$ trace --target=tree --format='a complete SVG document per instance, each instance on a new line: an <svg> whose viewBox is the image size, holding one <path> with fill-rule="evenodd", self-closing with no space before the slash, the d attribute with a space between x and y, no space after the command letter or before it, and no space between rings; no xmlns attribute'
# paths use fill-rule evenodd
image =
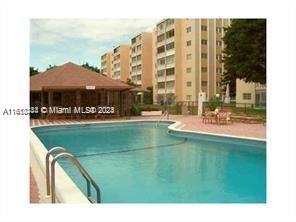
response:
<svg viewBox="0 0 296 222"><path fill-rule="evenodd" d="M143 96L143 100L144 104L153 104L153 87L147 87L148 92L144 92Z"/></svg>
<svg viewBox="0 0 296 222"><path fill-rule="evenodd" d="M125 83L131 86L136 87L137 85L129 78L128 77Z"/></svg>
<svg viewBox="0 0 296 222"><path fill-rule="evenodd" d="M226 33L223 39L226 46L223 52L225 57L223 59L225 70L223 83L233 83L237 78L242 79L247 82L255 82L263 84L267 83L266 82L266 19L233 19L231 25L231 26L225 29Z"/></svg>
<svg viewBox="0 0 296 222"><path fill-rule="evenodd" d="M31 76L35 75L39 73L38 68L36 68L32 66L30 66L30 76Z"/></svg>
<svg viewBox="0 0 296 222"><path fill-rule="evenodd" d="M46 71L51 69L57 67L56 65L51 65L51 64L47 67Z"/></svg>
<svg viewBox="0 0 296 222"><path fill-rule="evenodd" d="M89 65L87 61L86 63L82 64L82 68L83 67L95 72L100 73L100 69L97 67Z"/></svg>

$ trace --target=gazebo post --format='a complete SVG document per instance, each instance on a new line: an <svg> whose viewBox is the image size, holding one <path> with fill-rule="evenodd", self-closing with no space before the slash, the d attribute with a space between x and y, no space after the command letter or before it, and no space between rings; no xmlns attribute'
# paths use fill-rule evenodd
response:
<svg viewBox="0 0 296 222"><path fill-rule="evenodd" d="M65 104L65 96L64 91L61 91L61 104L63 108Z"/></svg>
<svg viewBox="0 0 296 222"><path fill-rule="evenodd" d="M39 108L44 107L44 93L45 92L41 91L40 95L40 99L41 105L40 103L41 107ZM44 113L41 113L41 118L44 118Z"/></svg>
<svg viewBox="0 0 296 222"><path fill-rule="evenodd" d="M76 107L80 107L81 105L81 94L80 90L77 90L76 93Z"/></svg>
<svg viewBox="0 0 296 222"><path fill-rule="evenodd" d="M99 105L104 106L106 105L105 102L105 90L104 88L101 92L101 104Z"/></svg>
<svg viewBox="0 0 296 222"><path fill-rule="evenodd" d="M119 115L122 116L122 92L120 89L119 94L119 106L120 112L119 110Z"/></svg>
<svg viewBox="0 0 296 222"><path fill-rule="evenodd" d="M98 91L96 89L95 94L95 98L96 102L95 100L96 109L97 108L99 104L98 103Z"/></svg>
<svg viewBox="0 0 296 222"><path fill-rule="evenodd" d="M53 106L53 91L49 90L48 93L48 106L51 107Z"/></svg>

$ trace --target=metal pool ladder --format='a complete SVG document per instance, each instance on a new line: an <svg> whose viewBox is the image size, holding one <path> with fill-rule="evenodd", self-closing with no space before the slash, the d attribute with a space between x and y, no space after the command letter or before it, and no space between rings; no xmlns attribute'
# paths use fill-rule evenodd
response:
<svg viewBox="0 0 296 222"><path fill-rule="evenodd" d="M156 128L157 127L161 120L166 116L167 116L167 121L169 118L169 113L166 109L159 119L156 124Z"/></svg>
<svg viewBox="0 0 296 222"><path fill-rule="evenodd" d="M46 181L47 195L51 195L52 204L53 203L55 203L55 164L59 158L69 158L73 164L73 165L77 167L77 168L85 179L87 183L87 196L88 200L92 203L101 203L100 188L84 168L75 157L64 148L62 147L54 147L48 151L46 155ZM49 167L49 158L54 151L60 151L60 153L55 156L53 156L53 161L52 159L50 170ZM97 200L94 200L91 194L91 185L95 188L97 196Z"/></svg>

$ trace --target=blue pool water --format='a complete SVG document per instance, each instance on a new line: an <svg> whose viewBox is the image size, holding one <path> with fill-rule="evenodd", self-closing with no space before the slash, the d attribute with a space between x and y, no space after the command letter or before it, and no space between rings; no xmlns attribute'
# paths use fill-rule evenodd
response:
<svg viewBox="0 0 296 222"><path fill-rule="evenodd" d="M32 129L47 149L57 146L63 146L76 157L94 179L101 188L102 203L266 203L266 146L265 142L200 135L174 132L168 133L168 126L172 123L161 123L157 128L154 123L144 122L136 123L122 123L42 127ZM68 160L61 159L59 163L81 190L86 194L86 184L84 179Z"/></svg>

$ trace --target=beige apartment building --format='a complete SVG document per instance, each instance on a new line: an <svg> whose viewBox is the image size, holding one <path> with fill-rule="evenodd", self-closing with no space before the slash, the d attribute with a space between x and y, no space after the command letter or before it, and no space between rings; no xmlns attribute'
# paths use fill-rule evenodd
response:
<svg viewBox="0 0 296 222"><path fill-rule="evenodd" d="M152 53L153 41L153 33L151 32L143 32L136 36L131 39L130 60L130 68L131 66L130 74L130 78L136 85L144 90L148 87L152 87L152 80L153 72L152 68L153 64L153 57Z"/></svg>
<svg viewBox="0 0 296 222"><path fill-rule="evenodd" d="M112 59L113 57L112 74L112 78L116 80L119 80L125 82L130 76L130 67L129 60L130 46L128 45L121 45L113 49L113 54Z"/></svg>
<svg viewBox="0 0 296 222"><path fill-rule="evenodd" d="M106 75L111 78L112 76L112 68L113 56L112 52L108 52L104 54L101 57L101 73L105 75Z"/></svg>
<svg viewBox="0 0 296 222"><path fill-rule="evenodd" d="M220 93L220 82L223 71L222 56L223 45L222 38L224 34L223 27L227 27L230 23L230 19L164 19L157 24L155 30L154 64L153 69L154 75L153 82L154 102L162 102L166 101L170 102L179 101L197 101L199 91L205 92L208 98Z"/></svg>
<svg viewBox="0 0 296 222"><path fill-rule="evenodd" d="M266 85L264 85L257 83L247 83L243 80L237 79L236 82L236 106L239 107L266 107Z"/></svg>

